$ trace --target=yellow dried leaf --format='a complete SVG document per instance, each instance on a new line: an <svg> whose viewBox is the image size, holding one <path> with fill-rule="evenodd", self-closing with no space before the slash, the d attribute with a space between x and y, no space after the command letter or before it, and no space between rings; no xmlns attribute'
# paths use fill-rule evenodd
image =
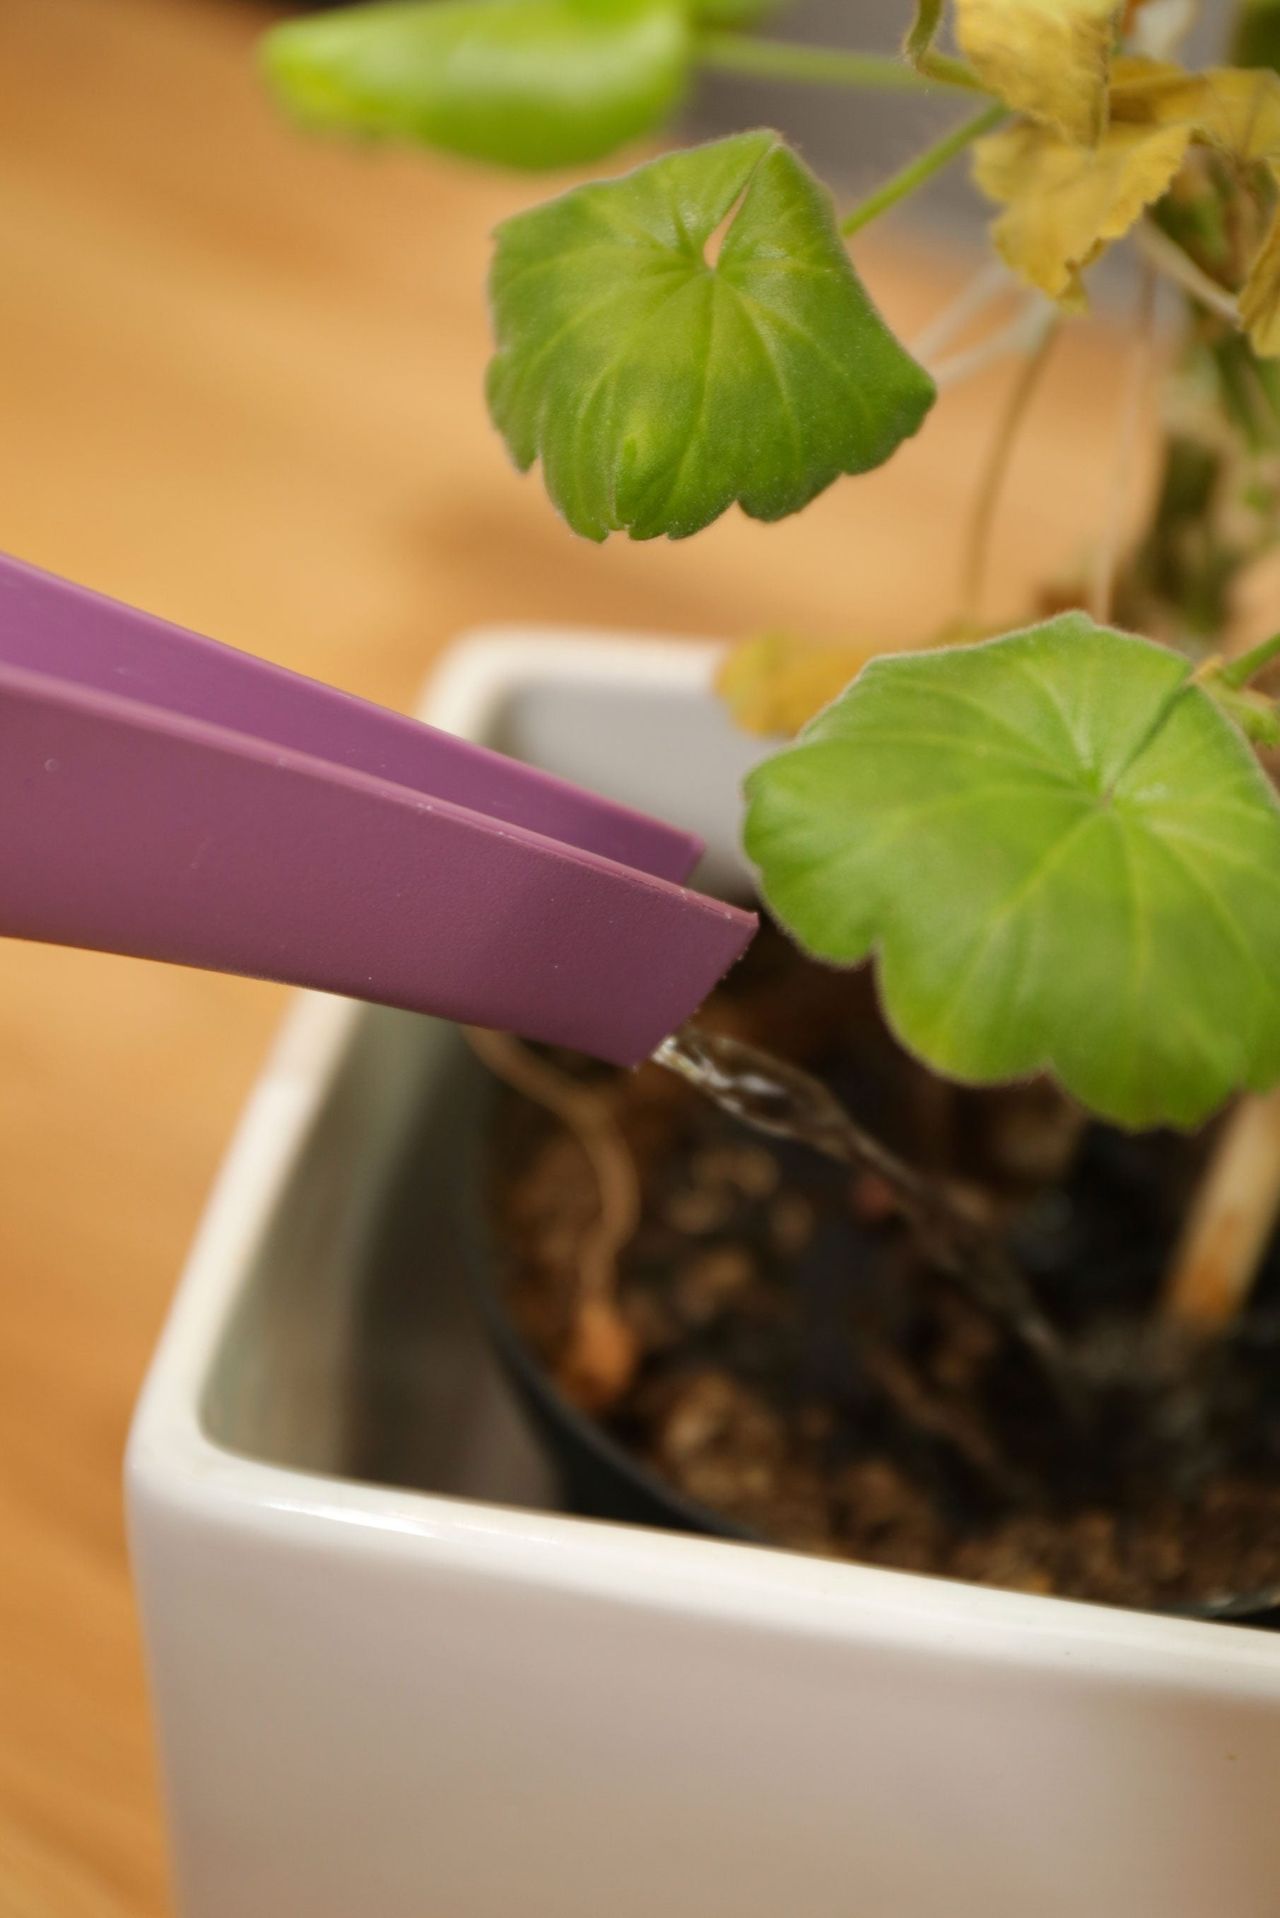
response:
<svg viewBox="0 0 1280 1918"><path fill-rule="evenodd" d="M1280 212L1270 226L1239 295L1240 315L1254 350L1262 357L1280 357Z"/></svg>
<svg viewBox="0 0 1280 1918"><path fill-rule="evenodd" d="M745 731L771 736L790 736L842 692L877 650L870 645L821 643L784 634L769 634L746 640L730 651L720 665L715 686L737 724Z"/></svg>
<svg viewBox="0 0 1280 1918"><path fill-rule="evenodd" d="M1112 120L1149 126L1166 123L1165 116L1176 117L1165 104L1174 102L1190 88L1197 86L1204 76L1192 73L1176 64L1134 54L1123 54L1116 57L1112 67L1110 112Z"/></svg>
<svg viewBox="0 0 1280 1918"><path fill-rule="evenodd" d="M1075 146L1033 122L1023 122L989 136L975 148L975 178L981 190L1006 209L994 224L993 237L1003 258L1017 272L1068 308L1079 309L1086 303L1080 274L1109 244L1127 232L1147 206L1164 194L1182 163L1192 136L1185 125L1153 128L1111 125L1095 149Z"/></svg>
<svg viewBox="0 0 1280 1918"><path fill-rule="evenodd" d="M1172 65L1129 57L1116 62L1112 91L1112 120L1148 128L1182 126L1244 165L1280 157L1280 75L1273 70L1220 68L1192 74Z"/></svg>
<svg viewBox="0 0 1280 1918"><path fill-rule="evenodd" d="M1106 124L1109 69L1121 7L1120 0L956 0L955 24L958 41L984 84L1013 108L1051 126L1066 139L1089 146L1098 141Z"/></svg>

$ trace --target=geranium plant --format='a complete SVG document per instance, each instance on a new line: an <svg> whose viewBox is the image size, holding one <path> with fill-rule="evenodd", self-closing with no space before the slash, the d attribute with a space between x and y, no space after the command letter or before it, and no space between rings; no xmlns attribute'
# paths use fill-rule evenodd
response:
<svg viewBox="0 0 1280 1918"><path fill-rule="evenodd" d="M496 346L487 384L490 412L520 470L538 465L549 497L573 531L590 539L690 537L735 505L765 522L798 512L835 480L880 466L927 423L937 380L887 328L862 286L848 240L965 154L994 212L990 241L1025 296L1013 326L992 337L1024 363L984 472L971 571L979 574L1009 445L1058 328L1087 307L1089 269L1120 241L1139 261L1136 365L1155 355L1155 287L1174 289L1182 337L1165 371L1168 422L1150 519L1128 551L1104 543L1068 610L1006 635L976 627L972 604L915 650L872 657L775 638L748 644L726 664L723 692L745 725L795 736L749 778L744 841L771 913L807 953L837 968L873 962L886 1019L906 1049L949 1082L989 1086L1047 1073L1083 1111L1120 1128L1199 1127L1233 1100L1169 1294L1171 1314L1207 1329L1237 1309L1266 1245L1280 1192L1280 807L1266 761L1280 726L1265 680L1280 643L1237 646L1239 585L1280 539L1280 12L1271 0L1241 7L1226 65L1195 72L1176 60L1192 0L918 0L898 59L790 44L762 34L760 0L401 0L280 26L265 41L265 67L277 96L306 126L439 147L480 161L535 170L590 163L663 129L704 67L829 86L956 94L960 122L843 218L797 151L766 129L669 152L512 217L496 233L490 290Z"/></svg>

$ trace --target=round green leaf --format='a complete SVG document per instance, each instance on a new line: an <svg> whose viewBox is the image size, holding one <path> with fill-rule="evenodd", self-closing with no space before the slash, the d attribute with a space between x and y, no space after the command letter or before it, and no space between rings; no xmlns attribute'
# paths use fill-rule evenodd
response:
<svg viewBox="0 0 1280 1918"><path fill-rule="evenodd" d="M1266 1089L1280 1078L1280 804L1242 735L1174 653L1071 614L1018 634L970 647L878 659L789 747L749 776L746 840L770 907L806 948L826 960L851 964L876 951L886 1012L904 1042L945 1075L987 1084L1049 1068L1090 1109L1125 1126L1200 1122L1236 1088Z"/></svg>
<svg viewBox="0 0 1280 1918"><path fill-rule="evenodd" d="M935 394L931 381L890 335L864 292L835 229L829 196L790 149L766 130L670 154L614 181L578 188L499 227L491 284L497 351L488 376L490 409L521 471L541 458L548 494L575 530L597 540L620 528L639 539L693 534L738 501L752 517L772 521L798 510L840 475L878 466L918 427ZM708 241L732 212L717 258L708 258Z"/></svg>
<svg viewBox="0 0 1280 1918"><path fill-rule="evenodd" d="M525 169L555 168L594 160L662 124L678 106L688 79L691 43L687 12L679 0L400 0L395 4L358 7L283 24L264 36L263 67L280 101L308 126L425 143L477 159Z"/></svg>

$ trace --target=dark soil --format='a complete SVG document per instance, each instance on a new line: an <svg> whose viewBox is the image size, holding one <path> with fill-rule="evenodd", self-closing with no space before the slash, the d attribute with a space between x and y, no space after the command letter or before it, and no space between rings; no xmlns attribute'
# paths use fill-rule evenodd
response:
<svg viewBox="0 0 1280 1918"><path fill-rule="evenodd" d="M906 1058L881 1025L868 977L818 970L767 930L704 1015L706 1024L767 1047L823 1076L862 1123L915 1163L962 1186L996 1223L1084 1383L1085 1415L1061 1410L1025 1347L952 1279L931 1268L905 1228L891 1188L793 1145L755 1138L660 1068L611 1075L556 1054L555 1063L604 1087L643 1182L643 1221L622 1259L616 1303L627 1337L605 1341L600 1368L585 1379L577 1247L596 1210L596 1186L579 1146L553 1117L509 1093L500 1101L496 1171L508 1306L523 1336L554 1377L641 1461L695 1502L772 1544L1001 1586L1143 1606L1182 1607L1280 1588L1280 1246L1274 1249L1244 1323L1207 1355L1161 1335L1152 1307L1209 1140L1164 1133L1131 1136L1082 1121L1053 1088L1039 1083L982 1094L945 1087Z"/></svg>

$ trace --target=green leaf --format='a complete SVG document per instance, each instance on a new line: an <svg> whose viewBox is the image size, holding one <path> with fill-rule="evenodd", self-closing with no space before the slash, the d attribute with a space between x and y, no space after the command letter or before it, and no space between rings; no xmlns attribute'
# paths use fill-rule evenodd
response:
<svg viewBox="0 0 1280 1918"><path fill-rule="evenodd" d="M871 306L836 232L828 194L776 135L761 130L669 155L615 181L580 188L500 226L491 283L497 350L489 375L490 410L522 472L541 457L547 492L573 528L595 540L622 528L638 539L688 536L713 521L736 499L751 517L773 521L798 510L840 475L878 466L918 427L935 394L929 378L896 343ZM717 259L709 261L706 244L732 212Z"/></svg>
<svg viewBox="0 0 1280 1918"><path fill-rule="evenodd" d="M282 24L264 36L261 53L265 71L278 98L301 122L313 127L423 143L481 160L527 169L555 168L594 160L662 124L678 106L690 74L691 38L686 8L677 0L402 0L396 4L359 7Z"/></svg>
<svg viewBox="0 0 1280 1918"><path fill-rule="evenodd" d="M967 648L876 659L797 741L749 776L746 842L771 909L810 951L832 962L853 963L876 951L886 1012L903 1041L942 1073L986 1084L1049 1068L1091 1110L1127 1126L1200 1122L1236 1088L1266 1089L1280 1077L1280 804L1240 733L1174 654L1071 613L1024 632Z"/></svg>

